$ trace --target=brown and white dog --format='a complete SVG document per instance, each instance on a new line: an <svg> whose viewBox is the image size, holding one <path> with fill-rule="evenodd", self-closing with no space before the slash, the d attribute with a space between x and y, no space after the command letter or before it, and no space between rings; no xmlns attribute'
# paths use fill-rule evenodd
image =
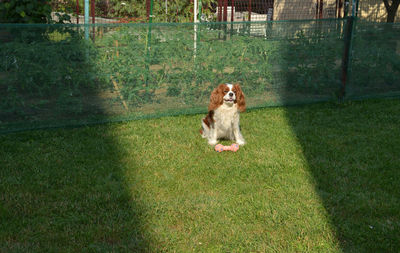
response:
<svg viewBox="0 0 400 253"><path fill-rule="evenodd" d="M244 145L245 141L240 131L239 122L239 112L245 112L245 98L243 93L239 84L226 84L221 84L212 91L210 98L210 102L208 108L208 113L205 118L202 119L202 128L200 132L203 138L207 138L210 145L215 145L219 139L233 140L240 145Z"/></svg>

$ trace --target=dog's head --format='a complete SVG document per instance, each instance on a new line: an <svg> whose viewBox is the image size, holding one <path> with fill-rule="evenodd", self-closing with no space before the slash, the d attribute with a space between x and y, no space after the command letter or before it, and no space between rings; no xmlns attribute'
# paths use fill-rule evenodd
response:
<svg viewBox="0 0 400 253"><path fill-rule="evenodd" d="M221 84L216 88L215 88L211 94L209 107L209 111L217 109L220 106L225 103L225 104L230 105L236 104L239 111L241 112L245 111L245 98L243 93L239 84Z"/></svg>

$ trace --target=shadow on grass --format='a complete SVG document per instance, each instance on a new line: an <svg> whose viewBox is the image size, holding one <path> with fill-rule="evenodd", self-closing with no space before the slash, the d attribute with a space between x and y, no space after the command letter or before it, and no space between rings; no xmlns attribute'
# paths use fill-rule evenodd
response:
<svg viewBox="0 0 400 253"><path fill-rule="evenodd" d="M399 166L400 138L400 132L397 126L400 124L400 118L396 112L400 109L400 101L392 101L360 102L343 105L320 106L316 105L303 108L288 108L287 117L301 145L311 173L314 178L316 192L318 193L330 218L343 251L348 252L395 252L400 244L399 215L400 203L397 197L400 193L398 182L400 178Z"/></svg>
<svg viewBox="0 0 400 253"><path fill-rule="evenodd" d="M350 102L342 104L317 104L312 106L287 108L287 118L301 146L315 184L315 188L328 214L343 252L396 252L400 246L400 236L399 221L400 203L398 199L400 192L398 184L400 177L399 167L400 139L400 132L398 127L400 120L398 113L400 105L399 100ZM288 97L300 86L308 89L307 95L311 98L319 94L340 89L340 83L332 80L340 80L341 74L340 64L343 51L341 29L346 23L338 20L336 25L325 30L316 22L315 33L305 33L309 38L295 40L284 52L283 57L293 60L295 72L293 78L288 74L285 89L281 96ZM388 92L399 92L399 88L393 80L397 78L396 68L390 66L381 68L377 71L371 71L371 63L368 68L352 73L354 77L353 82L348 84L353 96L368 94L374 96ZM364 64L362 59L372 59L389 62L395 61L399 58L388 51L393 57L383 57L385 49L370 50L362 45L365 43L361 35L363 31L359 29L354 47L354 70L362 69L356 64ZM293 56L293 46L301 48L300 52L308 52L304 55L296 54L296 60ZM380 85L367 80L380 80ZM369 30L371 34L380 30ZM296 88L296 79L300 82Z"/></svg>
<svg viewBox="0 0 400 253"><path fill-rule="evenodd" d="M129 188L125 178L124 152L109 127L104 126L100 128L84 128L72 130L38 131L0 136L0 193L0 252L26 252L30 251L67 252L93 251L98 252L122 251L131 252L148 251L149 243L144 224L140 221L143 214L143 206L134 198L135 182L129 182ZM0 119L10 128L21 126L22 121L23 128L40 127L33 122L44 123L44 126L54 126L73 123L72 119L81 120L95 114L98 120L107 117L107 103L98 103L96 90L97 86L106 85L95 76L97 69L86 60L91 54L90 47L82 38L82 30L77 27L59 26L16 26L2 27L2 62L0 73L2 99ZM134 161L130 161L130 169L139 167Z"/></svg>
<svg viewBox="0 0 400 253"><path fill-rule="evenodd" d="M2 169L1 174L2 183L1 210L1 251L14 252L43 250L54 251L85 251L89 250L100 251L113 251L117 250L136 251L146 250L148 244L141 220L143 208L132 196L131 192L134 188L128 188L124 175L125 168L121 161L124 155L117 142L105 126L98 129L88 128L84 129L28 132L24 134L1 136ZM28 153L19 151L30 147L36 147ZM135 168L131 163L130 169Z"/></svg>

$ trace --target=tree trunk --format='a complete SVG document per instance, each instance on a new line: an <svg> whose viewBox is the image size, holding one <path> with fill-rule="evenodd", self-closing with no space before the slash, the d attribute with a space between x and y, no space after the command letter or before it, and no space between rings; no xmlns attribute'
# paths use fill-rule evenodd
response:
<svg viewBox="0 0 400 253"><path fill-rule="evenodd" d="M394 23L397 12L400 2L400 0L393 0L391 5L390 6L388 0L383 0L387 11L387 23Z"/></svg>

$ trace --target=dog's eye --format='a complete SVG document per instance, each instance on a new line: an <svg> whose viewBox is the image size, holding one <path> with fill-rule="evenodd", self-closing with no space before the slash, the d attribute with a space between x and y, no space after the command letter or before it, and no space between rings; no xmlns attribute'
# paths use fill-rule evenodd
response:
<svg viewBox="0 0 400 253"><path fill-rule="evenodd" d="M228 91L224 91L224 93L228 93Z"/></svg>

